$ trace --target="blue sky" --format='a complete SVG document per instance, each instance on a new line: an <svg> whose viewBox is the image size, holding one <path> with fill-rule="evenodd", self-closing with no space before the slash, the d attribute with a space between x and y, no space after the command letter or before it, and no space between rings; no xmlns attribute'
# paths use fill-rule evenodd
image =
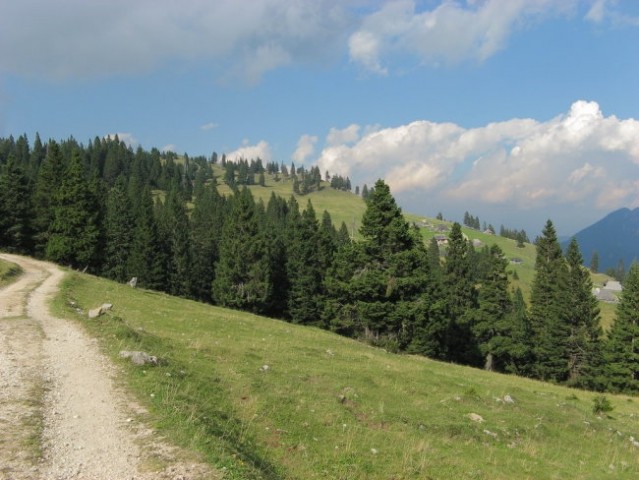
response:
<svg viewBox="0 0 639 480"><path fill-rule="evenodd" d="M155 147L195 155L216 153L307 165L319 164L322 170L349 176L354 185L371 184L379 177L385 178L405 211L460 220L466 210L487 222L538 233L550 217L561 234L572 234L619 207L639 207L639 3L635 0L370 0L184 0L92 1L0 0L0 136L40 133L42 139L74 137L84 143L97 136L117 133L132 146Z"/></svg>

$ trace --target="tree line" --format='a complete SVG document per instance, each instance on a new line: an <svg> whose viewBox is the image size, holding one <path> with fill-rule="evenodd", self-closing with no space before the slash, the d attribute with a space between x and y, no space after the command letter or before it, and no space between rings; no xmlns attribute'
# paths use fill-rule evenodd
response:
<svg viewBox="0 0 639 480"><path fill-rule="evenodd" d="M328 212L317 215L310 200L302 208L294 196L286 200L272 194L268 202L256 201L248 188L235 188L233 195L220 195L212 168L213 158L177 158L176 154L130 148L116 138L96 138L85 146L72 139L43 144L37 136L32 147L25 137L0 139L0 247L5 250L33 255L122 282L136 276L141 287L326 329L395 351L424 355L433 358L590 389L631 392L639 390L638 344L639 330L639 266L630 267L616 319L606 336L601 329L599 310L576 240L563 253L550 220L537 240L536 272L529 307L520 290L511 290L505 256L496 244L476 251L462 233L461 224L453 223L446 250L441 252L435 240L425 244L418 229L407 222L384 181L380 180L369 190L358 242L351 239L344 224L336 230Z"/></svg>

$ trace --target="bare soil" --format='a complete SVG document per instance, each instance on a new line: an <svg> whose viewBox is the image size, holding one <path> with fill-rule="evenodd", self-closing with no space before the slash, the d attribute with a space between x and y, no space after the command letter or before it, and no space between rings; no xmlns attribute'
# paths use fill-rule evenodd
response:
<svg viewBox="0 0 639 480"><path fill-rule="evenodd" d="M144 422L145 413L116 383L117 369L100 351L96 341L74 322L57 318L49 313L48 305L65 273L53 264L13 255L2 254L0 258L20 265L25 272L17 281L0 290L0 479L13 480L31 479L54 480L81 479L92 480L201 479L222 477L205 465L194 460L195 456L174 447L156 435Z"/></svg>

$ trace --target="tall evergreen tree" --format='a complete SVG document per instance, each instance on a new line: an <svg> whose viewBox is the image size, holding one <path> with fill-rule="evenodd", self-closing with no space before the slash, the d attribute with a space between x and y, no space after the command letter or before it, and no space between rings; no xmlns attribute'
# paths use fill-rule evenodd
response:
<svg viewBox="0 0 639 480"><path fill-rule="evenodd" d="M32 210L28 179L23 170L15 164L12 153L10 154L5 171L0 173L0 247L9 251L25 253L30 253L32 244L32 228L31 224Z"/></svg>
<svg viewBox="0 0 639 480"><path fill-rule="evenodd" d="M167 290L170 294L180 296L188 296L191 291L192 257L189 219L187 215L185 202L177 187L174 183L165 200L162 219L162 227L168 240L167 261Z"/></svg>
<svg viewBox="0 0 639 480"><path fill-rule="evenodd" d="M471 260L471 254L472 247L463 235L460 223L454 222L449 235L444 274L444 285L446 297L446 309L449 325L446 344L448 352L447 359L459 363L478 366L482 365L482 357L472 329L472 323L474 311L477 307L477 291L474 284Z"/></svg>
<svg viewBox="0 0 639 480"><path fill-rule="evenodd" d="M54 141L50 141L48 144L45 158L38 172L33 198L34 217L33 224L35 235L34 241L35 245L35 252L37 256L44 256L49 237L50 228L53 221L56 202L59 197L57 193L61 186L64 175L65 167L65 162L58 144Z"/></svg>
<svg viewBox="0 0 639 480"><path fill-rule="evenodd" d="M541 379L559 382L565 381L569 375L569 362L570 352L568 346L568 339L570 335L570 326L567 320L568 314L567 277L568 273L566 263L552 223L549 219L543 229L542 236L537 239L537 252L535 268L536 274L532 285L530 319L533 336L533 344L534 362L533 375Z"/></svg>
<svg viewBox="0 0 639 480"><path fill-rule="evenodd" d="M411 234L409 226L391 194L390 189L383 180L378 180L369 198L366 210L362 218L362 224L360 229L366 254L372 261L383 263L392 254L412 248L414 244L414 238Z"/></svg>
<svg viewBox="0 0 639 480"><path fill-rule="evenodd" d="M49 228L46 250L47 259L76 268L86 268L93 262L98 242L99 232L97 224L97 218L99 213L95 193L91 190L85 174L80 152L75 148L65 169L61 185L54 195L53 220Z"/></svg>
<svg viewBox="0 0 639 480"><path fill-rule="evenodd" d="M607 387L612 391L634 393L639 392L639 264L635 261L629 269L621 298L616 311L616 317L608 334L605 350L605 376L608 383Z"/></svg>
<svg viewBox="0 0 639 480"><path fill-rule="evenodd" d="M248 310L259 313L266 309L272 286L269 281L268 260L266 244L257 216L255 203L250 191L244 188L233 196L231 214L224 226L220 243L220 257L216 267L216 274L212 288L214 300L219 304L228 307Z"/></svg>
<svg viewBox="0 0 639 480"><path fill-rule="evenodd" d="M291 242L287 251L287 268L290 285L288 303L288 310L293 322L298 323L319 325L321 316L322 286L322 269L319 253L319 228L313 207L309 199L307 207L303 212L299 221L290 225L291 230Z"/></svg>
<svg viewBox="0 0 639 480"><path fill-rule="evenodd" d="M106 208L105 227L105 262L103 266L103 273L106 277L119 282L127 281L129 274L128 268L133 236L134 220L130 201L126 189L126 180L121 175L109 191Z"/></svg>
<svg viewBox="0 0 639 480"><path fill-rule="evenodd" d="M488 261L487 270L481 280L478 299L479 306L475 315L472 327L474 333L477 338L481 352L484 357L484 369L489 370L504 371L508 360L507 352L503 347L512 337L511 319L512 309L512 303L508 291L508 280L506 269L508 262L505 258L503 252L497 245L493 245L490 249L487 257Z"/></svg>
<svg viewBox="0 0 639 480"><path fill-rule="evenodd" d="M582 384L581 377L583 377L588 363L594 361L593 350L597 348L601 334L600 320L598 303L592 292L593 286L589 271L583 265L583 259L577 241L573 237L566 252L566 258L568 269L568 278L566 295L568 303L567 308L567 320L569 327L568 347L569 363L569 382L576 384Z"/></svg>
<svg viewBox="0 0 639 480"><path fill-rule="evenodd" d="M221 231L224 221L225 208L223 199L217 191L216 186L203 186L196 197L191 217L191 226L193 250L193 267L191 288L194 298L208 302L212 302L211 286L215 276L214 266L219 257L218 253Z"/></svg>
<svg viewBox="0 0 639 480"><path fill-rule="evenodd" d="M139 286L157 290L166 289L166 254L161 245L157 222L155 216L152 196L150 188L145 186L139 196L139 200L134 210L134 228L130 254L128 258L128 270L131 276L137 277Z"/></svg>

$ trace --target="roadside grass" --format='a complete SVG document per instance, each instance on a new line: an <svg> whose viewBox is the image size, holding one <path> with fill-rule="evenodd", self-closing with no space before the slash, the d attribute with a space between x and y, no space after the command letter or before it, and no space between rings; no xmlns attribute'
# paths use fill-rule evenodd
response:
<svg viewBox="0 0 639 480"><path fill-rule="evenodd" d="M22 273L22 269L17 265L13 263L0 259L0 287L3 287L16 280L18 276Z"/></svg>
<svg viewBox="0 0 639 480"><path fill-rule="evenodd" d="M67 274L54 305L57 315L76 319L99 339L104 350L123 368L125 382L151 416L158 431L181 446L198 451L229 478L366 479L555 479L639 478L639 451L630 438L639 438L639 418L636 398L607 395L614 410L607 415L594 415L592 407L596 394L415 357L396 355L324 331L197 303L76 273ZM164 360L159 367L135 367L118 357L119 350L143 350ZM85 311L107 301L114 304L113 312L91 321L69 306L72 300Z"/></svg>

